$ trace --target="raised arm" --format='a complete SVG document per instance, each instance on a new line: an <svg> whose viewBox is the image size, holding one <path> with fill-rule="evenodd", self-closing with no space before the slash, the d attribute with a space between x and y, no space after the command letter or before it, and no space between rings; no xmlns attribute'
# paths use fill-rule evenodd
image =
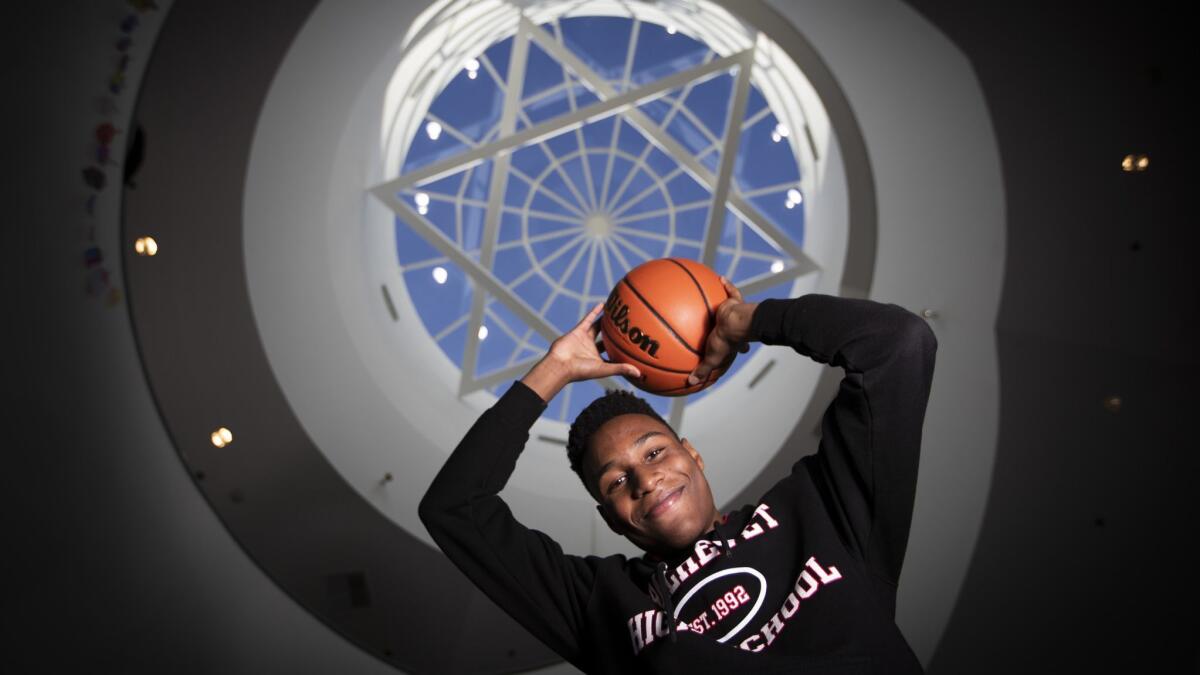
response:
<svg viewBox="0 0 1200 675"><path fill-rule="evenodd" d="M718 309L718 333L713 354L706 354L706 361L723 358L720 352L747 341L790 346L799 354L845 369L836 397L823 416L820 449L815 459L820 476L831 488L829 496L841 514L849 541L873 571L892 584L898 580L908 539L916 487L923 422L933 376L937 340L924 320L898 305L816 294L785 300L765 300L755 305L740 304L740 295Z"/></svg>
<svg viewBox="0 0 1200 675"><path fill-rule="evenodd" d="M604 362L596 349L594 322L600 311L599 304L572 331L556 340L545 357L520 381L514 383L493 407L484 412L462 439L428 489L419 506L419 516L436 543L459 569L497 604L559 654L570 660L577 652L594 571L589 559L565 554L557 542L546 535L521 525L498 494L507 482L528 439L529 430L552 398L569 382L625 372L637 377L636 367Z"/></svg>

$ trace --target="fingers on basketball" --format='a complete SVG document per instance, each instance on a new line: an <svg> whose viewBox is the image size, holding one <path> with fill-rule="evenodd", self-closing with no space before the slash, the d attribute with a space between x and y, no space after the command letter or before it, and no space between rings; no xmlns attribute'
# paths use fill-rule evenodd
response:
<svg viewBox="0 0 1200 675"><path fill-rule="evenodd" d="M602 325L609 343L609 359L636 363L643 376L637 386L649 392L669 396L678 396L697 391L712 383L715 377L693 384L687 379L703 361L703 352L712 326L713 312L729 294L712 270L692 260L671 258L647 262L630 271L614 290L612 296L620 325L613 324L612 317ZM706 375L714 369L709 366Z"/></svg>

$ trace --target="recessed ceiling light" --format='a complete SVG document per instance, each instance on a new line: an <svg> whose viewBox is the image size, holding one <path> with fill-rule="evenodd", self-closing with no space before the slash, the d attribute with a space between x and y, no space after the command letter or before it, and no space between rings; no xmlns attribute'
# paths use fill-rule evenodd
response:
<svg viewBox="0 0 1200 675"><path fill-rule="evenodd" d="M135 240L135 250L139 255L148 256L155 256L159 248L156 241L153 237L146 236L148 237L141 237Z"/></svg>
<svg viewBox="0 0 1200 675"><path fill-rule="evenodd" d="M213 445L218 448L223 448L230 444L233 440L233 436L230 430L224 427L220 427L212 432L210 438Z"/></svg>
<svg viewBox="0 0 1200 675"><path fill-rule="evenodd" d="M1131 154L1124 157L1122 161L1122 167L1125 172L1142 171L1147 170L1149 163L1149 159L1147 155L1143 154Z"/></svg>

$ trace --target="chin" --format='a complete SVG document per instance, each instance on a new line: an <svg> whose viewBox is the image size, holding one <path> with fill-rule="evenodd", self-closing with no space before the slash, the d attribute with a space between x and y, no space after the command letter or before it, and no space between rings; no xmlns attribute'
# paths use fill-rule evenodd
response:
<svg viewBox="0 0 1200 675"><path fill-rule="evenodd" d="M695 541L702 535L705 530L696 523L694 518L685 523L681 523L679 527L674 529L670 532L664 534L660 541L663 546L675 551L680 551L691 548Z"/></svg>

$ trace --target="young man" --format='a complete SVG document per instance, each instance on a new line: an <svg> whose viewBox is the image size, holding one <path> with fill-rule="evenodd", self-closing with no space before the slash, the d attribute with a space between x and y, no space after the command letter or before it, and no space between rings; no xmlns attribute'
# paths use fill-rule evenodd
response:
<svg viewBox="0 0 1200 675"><path fill-rule="evenodd" d="M637 377L636 367L603 361L595 343L599 304L571 331L554 342L546 356L479 418L448 460L421 502L420 515L439 546L489 597L564 658L587 673L920 673L922 668L894 622L896 590L907 541L915 491L923 419L931 384L937 342L924 320L896 305L814 294L792 299L745 303L735 287L725 281L731 297L718 308L703 362L692 375L701 379L751 341L790 346L798 353L845 369L837 396L824 414L819 452L801 459L758 502L721 514L711 493L698 449L676 435L642 399L613 392L591 403L572 424L567 454L606 523L647 553L639 558L568 555L550 537L520 525L499 497L536 420L551 399L569 382L620 374ZM728 424L738 425L737 410L729 410ZM745 442L755 443L753 429L745 429Z"/></svg>

